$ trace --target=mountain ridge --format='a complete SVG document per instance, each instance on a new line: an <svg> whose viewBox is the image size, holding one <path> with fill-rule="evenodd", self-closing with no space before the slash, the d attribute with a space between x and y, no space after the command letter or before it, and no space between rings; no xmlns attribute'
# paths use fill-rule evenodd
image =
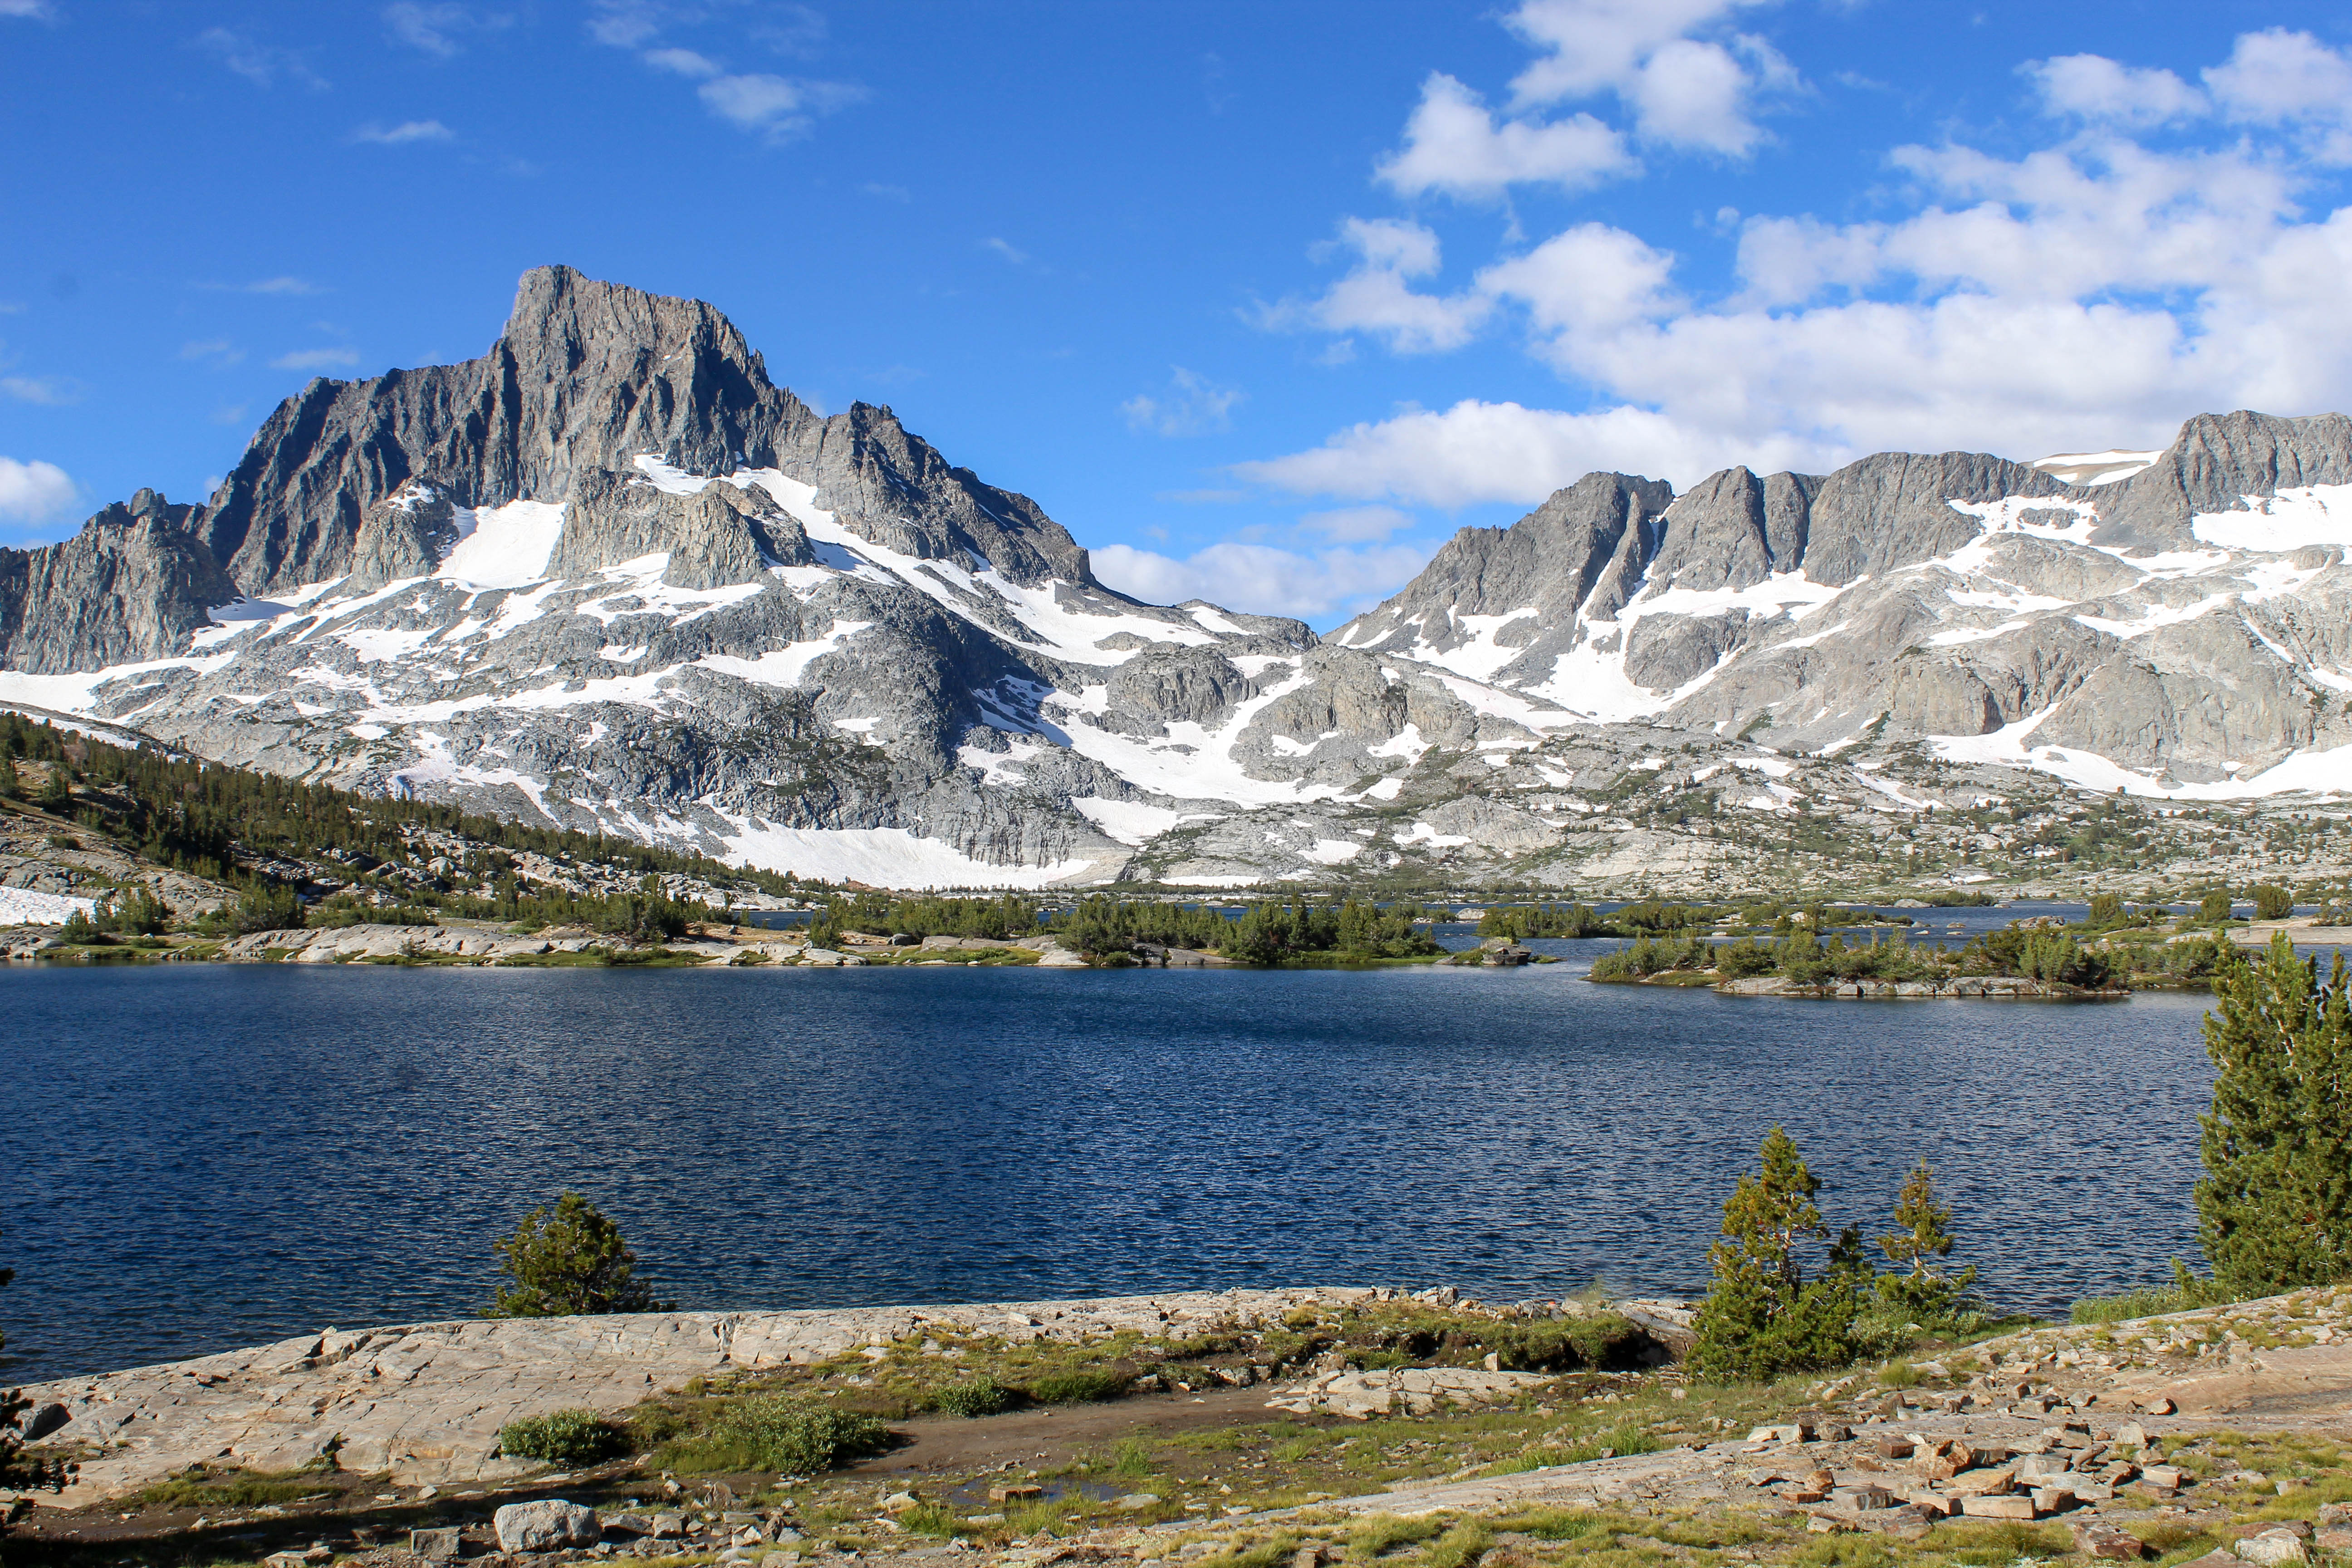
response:
<svg viewBox="0 0 2352 1568"><path fill-rule="evenodd" d="M2079 483L1990 454L1878 454L1822 476L1724 469L1685 492L1635 475L1588 474L1505 529L1463 529L1399 593L1324 638L1286 618L1142 603L1103 586L1076 539L1028 498L985 484L872 405L822 417L787 390L719 310L542 267L524 275L506 330L480 358L350 382L314 381L275 410L211 499L187 506L143 490L55 546L0 552L0 699L89 714L219 760L692 847L744 863L887 884L1032 885L1145 879L1207 886L1472 871L1569 885L1636 868L1706 879L1737 856L1721 814L1826 810L1859 832L1932 812L1929 798L2009 797L2084 782L2147 795L2242 792L2267 769L2306 795L2326 753L2350 746L2352 425L2341 416L2198 415L2152 461ZM1628 821L1620 804L1635 784L1707 818ZM1820 782L1727 790L1778 756Z"/></svg>

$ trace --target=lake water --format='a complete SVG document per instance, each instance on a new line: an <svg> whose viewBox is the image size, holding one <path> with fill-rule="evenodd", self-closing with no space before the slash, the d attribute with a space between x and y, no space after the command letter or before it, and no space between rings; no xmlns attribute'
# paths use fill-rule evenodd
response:
<svg viewBox="0 0 2352 1568"><path fill-rule="evenodd" d="M1582 971L1607 942L1538 942L1570 961L1515 971L483 970L274 965L16 969L0 974L7 1028L0 1095L0 1257L19 1277L0 1297L0 1379L24 1381L190 1355L322 1328L471 1313L495 1288L493 1244L530 1205L576 1186L616 1216L662 1290L689 1307L754 1308L963 1300L1288 1283L1453 1284L1494 1299L1559 1293L1596 1280L1640 1292L1698 1290L1725 1194L1770 1123L1785 1122L1825 1183L1824 1210L1876 1234L1907 1165L1924 1153L1958 1206L1961 1251L2002 1303L2053 1310L2078 1295L2163 1278L2170 1255L2192 1256L2197 1123L2210 1089L2194 994L2089 1005L1802 1002L1587 984Z"/></svg>

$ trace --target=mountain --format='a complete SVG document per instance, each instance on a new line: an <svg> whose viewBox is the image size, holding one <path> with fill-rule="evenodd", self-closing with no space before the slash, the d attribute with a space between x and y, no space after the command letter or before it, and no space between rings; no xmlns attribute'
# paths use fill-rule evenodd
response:
<svg viewBox="0 0 2352 1568"><path fill-rule="evenodd" d="M101 719L198 754L362 790L449 798L477 811L628 835L751 865L886 885L1038 886L1145 879L1202 886L1375 876L1706 887L1753 874L1759 845L1838 860L1785 820L1861 828L1862 857L1893 875L1996 853L2019 835L1956 833L1953 813L2006 800L2014 826L2074 783L2220 797L2328 787L2352 758L2352 422L2200 416L2168 451L2017 463L1982 455L1877 455L1828 476L1721 472L1680 497L1659 480L1592 474L1507 529L1464 529L1410 585L1326 640L1293 620L1134 601L1095 580L1085 550L1034 503L951 465L881 406L822 417L781 386L719 311L544 268L523 277L506 331L481 358L345 383L318 379L278 408L207 502L173 505L150 489L97 514L68 542L0 554L0 701Z"/></svg>

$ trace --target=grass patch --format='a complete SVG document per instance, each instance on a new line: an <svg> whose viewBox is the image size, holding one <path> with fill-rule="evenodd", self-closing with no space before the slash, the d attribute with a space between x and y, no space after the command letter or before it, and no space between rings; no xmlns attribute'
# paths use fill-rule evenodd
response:
<svg viewBox="0 0 2352 1568"><path fill-rule="evenodd" d="M2111 1296L2086 1298L2074 1302L2069 1321L2078 1325L2106 1324L2225 1304L2235 1299L2231 1293L2211 1281L2200 1279L2181 1269L2171 1285L2143 1288Z"/></svg>
<svg viewBox="0 0 2352 1568"><path fill-rule="evenodd" d="M756 1395L722 1405L706 1426L667 1443L656 1457L658 1466L686 1473L740 1473L765 1471L808 1476L819 1474L849 1460L882 1452L889 1446L889 1434L878 1419L780 1394Z"/></svg>
<svg viewBox="0 0 2352 1568"><path fill-rule="evenodd" d="M1370 1563L1397 1546L1413 1544L1440 1536L1446 1527L1433 1519L1379 1515L1349 1534L1346 1555L1353 1563Z"/></svg>
<svg viewBox="0 0 2352 1568"><path fill-rule="evenodd" d="M323 1464L278 1472L236 1470L215 1473L197 1469L152 1484L124 1500L137 1507L164 1509L252 1508L287 1503L332 1489L328 1479L333 1472Z"/></svg>
<svg viewBox="0 0 2352 1568"><path fill-rule="evenodd" d="M958 1533L959 1521L951 1511L937 1504L925 1502L906 1510L894 1516L898 1523L911 1534L935 1538L952 1538Z"/></svg>
<svg viewBox="0 0 2352 1568"><path fill-rule="evenodd" d="M1930 1543L1943 1550L1953 1562L1975 1568L2011 1568L2020 1558L2045 1561L2073 1552L2072 1536L2062 1527L2048 1527L2007 1521L1971 1524L1945 1524L1937 1526L1929 1538Z"/></svg>
<svg viewBox="0 0 2352 1568"><path fill-rule="evenodd" d="M1124 1393L1129 1380L1114 1372L1075 1370L1050 1373L1030 1380L1025 1391L1030 1398L1042 1405L1066 1405L1098 1402L1116 1398Z"/></svg>
<svg viewBox="0 0 2352 1568"><path fill-rule="evenodd" d="M946 1414L967 1417L979 1417L999 1413L1013 1405L1015 1395L991 1377L982 1377L950 1384L935 1391L931 1397L934 1407Z"/></svg>
<svg viewBox="0 0 2352 1568"><path fill-rule="evenodd" d="M1918 1386L1924 1380L1922 1373L1908 1362L1899 1360L1890 1363L1878 1373L1876 1381L1881 1386L1891 1389L1900 1389Z"/></svg>

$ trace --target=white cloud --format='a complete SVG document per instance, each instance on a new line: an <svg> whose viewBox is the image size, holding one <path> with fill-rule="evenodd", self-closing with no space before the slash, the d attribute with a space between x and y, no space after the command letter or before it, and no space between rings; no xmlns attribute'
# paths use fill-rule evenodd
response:
<svg viewBox="0 0 2352 1568"><path fill-rule="evenodd" d="M723 68L711 58L696 51L682 47L666 47L646 52L643 57L646 63L658 68L693 79L704 79L720 74Z"/></svg>
<svg viewBox="0 0 2352 1568"><path fill-rule="evenodd" d="M356 351L347 348L327 347L287 353L269 362L270 367L283 370L319 371L354 366L360 361Z"/></svg>
<svg viewBox="0 0 2352 1568"><path fill-rule="evenodd" d="M1318 620L1349 615L1369 607L1406 582L1427 562L1426 550L1394 543L1359 551L1334 547L1307 554L1259 544L1223 542L1181 560L1118 543L1092 550L1091 563L1097 577L1109 586L1140 599L1163 604L1202 598L1232 609Z"/></svg>
<svg viewBox="0 0 2352 1568"><path fill-rule="evenodd" d="M1368 506L1308 513L1298 520L1301 528L1339 543L1377 542L1400 531L1414 526L1418 520L1409 513L1390 506Z"/></svg>
<svg viewBox="0 0 2352 1568"><path fill-rule="evenodd" d="M1470 399L1441 412L1413 408L1380 422L1361 423L1331 436L1320 447L1271 459L1234 465L1240 477L1295 493L1368 500L1385 499L1452 510L1489 501L1530 505L1595 469L1615 469L1672 479L1679 487L1738 460L1783 467L1811 450L1789 441L1764 446L1696 433L1663 414L1627 406L1575 414Z"/></svg>
<svg viewBox="0 0 2352 1568"><path fill-rule="evenodd" d="M512 25L514 18L505 13L485 12L462 5L451 3L423 3L419 0L401 0L385 7L383 16L388 30L396 39L438 58L448 58L462 51L459 35L468 32L494 31Z"/></svg>
<svg viewBox="0 0 2352 1568"><path fill-rule="evenodd" d="M1001 237L990 237L980 241L981 247L996 254L1007 261L1016 266L1025 264L1029 258L1028 255Z"/></svg>
<svg viewBox="0 0 2352 1568"><path fill-rule="evenodd" d="M2127 67L2105 57L2084 54L2031 62L2021 70L2037 85L2045 111L2122 127L2147 127L2203 114L2210 108L2204 95L2168 69Z"/></svg>
<svg viewBox="0 0 2352 1568"><path fill-rule="evenodd" d="M1753 216L1737 228L1737 289L1715 299L1677 285L1677 254L1625 228L1586 223L1486 266L1455 293L1412 291L1437 270L1433 235L1391 221L1392 264L1372 270L1394 285L1390 295L1352 300L1340 289L1275 314L1273 323L1358 333L1422 319L1511 328L1575 390L1567 412L1470 400L1441 414L1415 409L1339 431L1322 447L1241 467L1242 475L1298 493L1456 506L1477 500L1531 501L1591 468L1645 472L1684 484L1729 462L1822 470L1871 450L1982 450L2027 458L2054 450L2163 445L2189 413L2245 407L2294 414L2352 406L2352 317L2342 309L2343 279L2352 269L2352 210L2305 210L2343 122L2328 94L2346 58L2297 34L2242 36L2227 64L2202 74L2212 106L2204 146L2143 146L2121 124L2177 126L2197 105L2186 85L2076 58L2027 68L2039 100L2085 121L2052 145L2004 158L1958 144L1895 148L1888 162L1910 181L1908 215L1845 225L1801 215ZM1409 334L1390 327L1402 350L1448 348L1469 335ZM2258 121L2256 79L2274 89Z"/></svg>
<svg viewBox="0 0 2352 1568"><path fill-rule="evenodd" d="M763 132L771 142L787 142L807 132L817 115L832 112L866 96L864 89L850 84L788 79L766 74L720 75L702 82L696 91L709 110L741 129Z"/></svg>
<svg viewBox="0 0 2352 1568"><path fill-rule="evenodd" d="M590 37L600 44L639 51L644 63L657 70L697 81L697 96L714 115L777 146L808 134L816 119L864 100L867 89L853 83L730 70L724 61L703 50L675 45L654 46L667 28L709 22L721 5L661 0L593 0L587 26ZM824 16L804 5L783 4L766 6L748 20L747 37L782 55L805 55L822 41L825 29Z"/></svg>
<svg viewBox="0 0 2352 1568"><path fill-rule="evenodd" d="M61 468L42 460L21 461L0 455L0 517L28 523L45 522L68 511L76 502L79 489Z"/></svg>
<svg viewBox="0 0 2352 1568"><path fill-rule="evenodd" d="M2352 58L2304 33L2273 28L2238 37L2230 60L2201 74L2223 117L2234 123L2296 128L2302 132L2301 151L2319 162L2340 166L2352 163Z"/></svg>
<svg viewBox="0 0 2352 1568"><path fill-rule="evenodd" d="M53 9L47 0L0 0L0 17L41 20L50 20L54 16Z"/></svg>
<svg viewBox="0 0 2352 1568"><path fill-rule="evenodd" d="M185 360L210 360L223 365L234 364L242 359L243 353L230 339L215 339L187 342L183 346L179 356Z"/></svg>
<svg viewBox="0 0 2352 1568"><path fill-rule="evenodd" d="M404 121L388 128L373 122L358 128L353 133L354 140L362 142L383 145L398 145L428 142L446 142L455 140L455 132L437 120Z"/></svg>
<svg viewBox="0 0 2352 1568"><path fill-rule="evenodd" d="M634 47L656 35L661 27L663 7L653 0L592 0L592 16L587 25L591 37L599 43L624 48Z"/></svg>
<svg viewBox="0 0 2352 1568"><path fill-rule="evenodd" d="M1217 386L1198 374L1181 366L1172 366L1169 390L1159 395L1139 395L1119 405L1130 429L1171 437L1222 432L1230 428L1230 409L1245 396L1237 389Z"/></svg>
<svg viewBox="0 0 2352 1568"><path fill-rule="evenodd" d="M319 91L331 85L309 65L303 52L265 44L247 35L217 26L199 34L194 41L197 47L215 56L226 68L266 89L281 78Z"/></svg>
<svg viewBox="0 0 2352 1568"><path fill-rule="evenodd" d="M1356 265L1318 300L1287 300L1257 310L1259 323L1272 329L1307 328L1337 332L1362 331L1384 339L1396 353L1428 353L1453 350L1468 342L1492 309L1492 300L1475 294L1449 299L1413 292L1409 280L1436 273L1440 264L1439 240L1428 227L1402 220L1347 218L1342 224L1337 247L1356 252Z"/></svg>
<svg viewBox="0 0 2352 1568"><path fill-rule="evenodd" d="M1759 92L1795 85L1794 68L1759 38L1730 33L1725 40L1694 38L1691 34L1722 28L1736 12L1759 0L1523 0L1506 23L1545 53L1512 81L1515 105L1526 108L1613 93L1633 111L1636 135L1646 141L1740 157L1750 153L1765 137L1754 118Z"/></svg>
<svg viewBox="0 0 2352 1568"><path fill-rule="evenodd" d="M82 390L79 384L68 378L0 376L0 395L16 401L41 405L58 406L79 402Z"/></svg>
<svg viewBox="0 0 2352 1568"><path fill-rule="evenodd" d="M1423 85L1422 100L1406 124L1404 149L1380 163L1377 176L1402 195L1416 195L1433 191L1471 198L1494 198L1514 183L1550 184L1570 192L1640 170L1619 132L1586 113L1552 122L1517 120L1499 122L1477 94L1450 75L1433 73Z"/></svg>

